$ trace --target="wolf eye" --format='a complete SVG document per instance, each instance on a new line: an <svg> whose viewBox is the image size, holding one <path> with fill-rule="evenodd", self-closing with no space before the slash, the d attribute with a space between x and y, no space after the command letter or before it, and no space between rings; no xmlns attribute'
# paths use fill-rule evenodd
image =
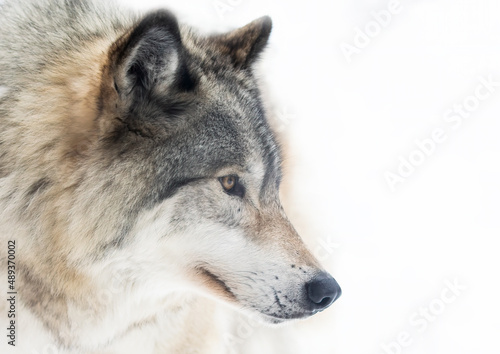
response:
<svg viewBox="0 0 500 354"><path fill-rule="evenodd" d="M239 179L238 176L230 175L226 176L224 176L219 178L219 180L226 193L230 194L231 195L235 195L241 197L243 197L245 192L245 188L239 183Z"/></svg>
<svg viewBox="0 0 500 354"><path fill-rule="evenodd" d="M224 189L227 191L231 190L235 185L236 183L236 177L232 176L223 176L225 177L221 177L220 181Z"/></svg>

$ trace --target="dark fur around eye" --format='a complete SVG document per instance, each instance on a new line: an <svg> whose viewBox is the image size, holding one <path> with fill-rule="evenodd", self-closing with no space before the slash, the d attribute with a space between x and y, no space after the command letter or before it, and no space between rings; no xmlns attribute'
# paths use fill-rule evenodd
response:
<svg viewBox="0 0 500 354"><path fill-rule="evenodd" d="M239 196L237 197L243 198L245 194L245 188L239 181L239 177L237 176L233 176L235 180L235 184L234 185L231 189L227 190L226 190L223 188L226 193L230 195ZM221 183L222 185L222 179L225 177L220 177L219 180Z"/></svg>

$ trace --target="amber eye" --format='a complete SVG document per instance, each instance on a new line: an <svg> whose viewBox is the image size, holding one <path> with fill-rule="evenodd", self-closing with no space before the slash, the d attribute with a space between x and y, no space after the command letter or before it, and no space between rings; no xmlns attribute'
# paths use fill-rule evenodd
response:
<svg viewBox="0 0 500 354"><path fill-rule="evenodd" d="M243 198L245 194L245 189L243 185L239 182L239 177L235 175L227 175L229 176L220 177L219 180L226 193Z"/></svg>
<svg viewBox="0 0 500 354"><path fill-rule="evenodd" d="M237 181L235 180L238 179L234 176L225 176L220 178L220 181L223 187L226 191L230 191L235 186Z"/></svg>

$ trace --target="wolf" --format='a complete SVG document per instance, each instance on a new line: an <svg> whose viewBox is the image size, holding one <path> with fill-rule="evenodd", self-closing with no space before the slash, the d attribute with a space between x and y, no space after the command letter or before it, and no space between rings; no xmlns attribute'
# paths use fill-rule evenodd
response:
<svg viewBox="0 0 500 354"><path fill-rule="evenodd" d="M267 44L273 23L267 16L227 33L205 35L179 23L171 11L161 10L140 14L106 1L78 0L7 0L0 4L0 218L2 293L12 292L12 303L1 301L1 329L12 328L2 340L2 353L223 353L229 350L223 335L231 332L231 322L224 319L235 309L255 316L265 323L276 324L306 318L329 307L342 293L337 282L310 253L288 219L279 200L282 154L264 107L255 65Z"/></svg>

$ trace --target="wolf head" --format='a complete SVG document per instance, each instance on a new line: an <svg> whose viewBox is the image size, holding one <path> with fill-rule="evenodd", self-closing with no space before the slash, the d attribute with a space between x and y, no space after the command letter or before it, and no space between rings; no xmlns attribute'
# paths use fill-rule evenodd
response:
<svg viewBox="0 0 500 354"><path fill-rule="evenodd" d="M188 29L179 27L174 15L161 11L146 16L113 43L107 52L101 75L94 117L71 133L71 152L65 155L72 160L72 193L66 228L70 234L93 240L92 248L96 261L126 254L134 284L160 296L173 291L194 290L257 314L267 322L278 323L290 319L307 317L330 306L342 294L338 284L320 265L307 249L287 218L279 201L279 191L282 172L279 146L269 127L252 67L265 46L271 31L271 19L264 17L225 35L199 36Z"/></svg>

